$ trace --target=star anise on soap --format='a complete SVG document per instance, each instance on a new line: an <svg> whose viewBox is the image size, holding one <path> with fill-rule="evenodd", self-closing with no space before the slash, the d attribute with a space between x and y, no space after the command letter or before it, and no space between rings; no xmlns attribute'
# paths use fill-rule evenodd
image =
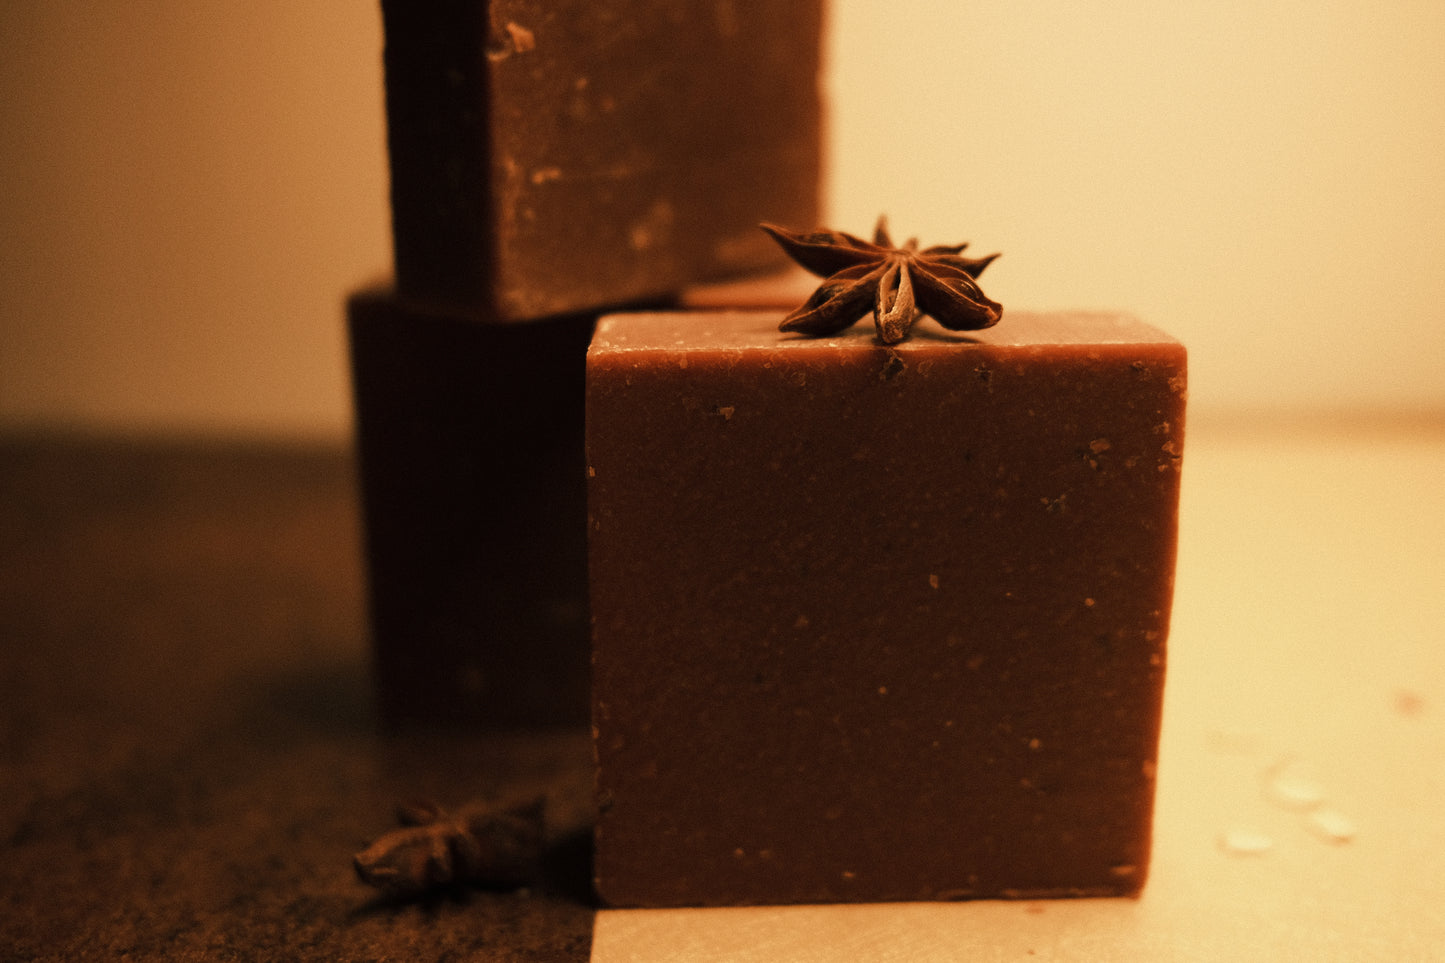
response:
<svg viewBox="0 0 1445 963"><path fill-rule="evenodd" d="M919 315L928 314L949 330L980 330L998 323L1003 307L985 296L975 279L998 255L975 259L960 255L967 244L934 246L920 250L916 238L897 248L889 237L885 218L880 216L871 242L841 231L793 232L771 224L760 225L798 265L826 279L806 302L782 321L779 330L824 336L842 331L863 317L871 306L879 340L888 345L905 340Z"/></svg>

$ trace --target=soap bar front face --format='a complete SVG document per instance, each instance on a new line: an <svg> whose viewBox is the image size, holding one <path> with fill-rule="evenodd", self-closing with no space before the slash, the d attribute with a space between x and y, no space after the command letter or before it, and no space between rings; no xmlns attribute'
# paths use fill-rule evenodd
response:
<svg viewBox="0 0 1445 963"><path fill-rule="evenodd" d="M1136 894L1147 872L1165 651L1173 582L1185 375L1184 347L1151 327L1119 316L1009 313L996 328L960 336L924 320L911 340L885 348L862 323L837 338L810 341L777 333L781 312L617 315L601 320L588 357L587 421L594 722L599 768L595 874L600 897L617 907Z"/></svg>
<svg viewBox="0 0 1445 963"><path fill-rule="evenodd" d="M818 77L822 14L821 0L794 2L683 0L383 0L395 254L400 292L409 298L469 307L497 320L519 320L657 298L695 283L786 263L779 249L755 227L760 220L811 227L817 222L821 135Z"/></svg>

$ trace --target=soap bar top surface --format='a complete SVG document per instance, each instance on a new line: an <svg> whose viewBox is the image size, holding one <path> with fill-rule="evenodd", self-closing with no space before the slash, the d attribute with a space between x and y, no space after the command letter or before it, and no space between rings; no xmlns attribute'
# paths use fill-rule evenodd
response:
<svg viewBox="0 0 1445 963"><path fill-rule="evenodd" d="M599 895L611 905L636 906L1136 894L1146 878L1176 539L1186 361L1183 345L1155 328L1119 314L1010 312L988 331L951 334L925 318L908 341L884 347L865 320L832 339L780 335L776 312L613 315L601 320L588 356L589 555L593 625L593 716L599 767L595 870Z"/></svg>
<svg viewBox="0 0 1445 963"><path fill-rule="evenodd" d="M866 319L834 337L818 338L779 332L777 326L782 314L766 311L635 312L605 316L599 322L589 354L598 358L614 351L727 351L754 349L789 353L874 352L896 351L903 354L936 355L943 344L960 345L952 362L972 360L968 345L1007 347L1155 345L1182 356L1182 344L1164 332L1128 314L1089 311L1059 312L1008 311L1000 323L985 330L961 332L948 331L927 317L919 321L912 339L887 347L876 342L873 327Z"/></svg>
<svg viewBox="0 0 1445 963"><path fill-rule="evenodd" d="M822 2L671 0L384 0L393 215L399 290L409 298L476 306L498 321L598 309L672 294L691 284L786 263L780 251L755 225L765 220L811 228L818 219L822 102L818 79L822 25Z"/></svg>

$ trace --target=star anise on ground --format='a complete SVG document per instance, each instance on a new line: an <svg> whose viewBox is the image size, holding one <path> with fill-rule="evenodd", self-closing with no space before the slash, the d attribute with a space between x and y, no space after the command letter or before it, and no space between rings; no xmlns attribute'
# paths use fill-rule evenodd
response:
<svg viewBox="0 0 1445 963"><path fill-rule="evenodd" d="M353 857L353 864L359 878L391 898L417 897L449 887L469 884L499 888L516 888L531 882L538 873L543 846L545 797L525 797L497 802L473 802L449 813L431 803L412 803L399 808L397 816L403 827L386 833Z"/></svg>
<svg viewBox="0 0 1445 963"><path fill-rule="evenodd" d="M934 246L919 250L916 238L897 248L889 237L885 217L879 217L872 243L842 231L795 233L768 223L760 225L796 263L825 279L807 302L784 319L779 330L822 336L840 332L858 321L871 306L879 340L888 345L905 340L919 315L928 314L949 330L980 330L998 323L1003 307L983 294L975 279L998 255L975 259L960 256L967 244Z"/></svg>

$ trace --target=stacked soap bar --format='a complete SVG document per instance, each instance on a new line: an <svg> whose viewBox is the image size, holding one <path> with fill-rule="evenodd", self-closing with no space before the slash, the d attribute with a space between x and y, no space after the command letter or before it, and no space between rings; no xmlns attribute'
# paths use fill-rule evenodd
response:
<svg viewBox="0 0 1445 963"><path fill-rule="evenodd" d="M589 628L587 614L583 406L584 357L595 319L572 315L522 324L483 324L466 315L410 306L383 286L353 294L348 310L367 547L370 561L371 610L381 714L388 719L584 724L587 720Z"/></svg>
<svg viewBox="0 0 1445 963"><path fill-rule="evenodd" d="M699 280L779 265L779 250L755 227L761 219L806 226L816 224L821 115L817 76L822 2L660 0L384 0L387 92L397 275L401 294L418 299L479 306L498 318L531 318L671 294Z"/></svg>
<svg viewBox="0 0 1445 963"><path fill-rule="evenodd" d="M1145 881L1174 564L1186 358L1181 344L1137 320L1109 315L1011 313L996 328L961 336L923 320L910 341L885 348L866 323L823 341L779 335L779 313L618 314L600 321L587 360L591 604L594 627L594 716L600 801L595 870L599 895L613 906L646 906L1135 894Z"/></svg>
<svg viewBox="0 0 1445 963"><path fill-rule="evenodd" d="M782 265L782 255L755 226L761 220L810 225L817 223L821 112L818 82L822 0L785 4L682 0L383 0L396 283L357 292L348 306L367 541L373 635L382 714L389 721L472 721L502 725L586 722L588 664L582 440L584 352L595 314L605 307L674 299L690 285Z"/></svg>

